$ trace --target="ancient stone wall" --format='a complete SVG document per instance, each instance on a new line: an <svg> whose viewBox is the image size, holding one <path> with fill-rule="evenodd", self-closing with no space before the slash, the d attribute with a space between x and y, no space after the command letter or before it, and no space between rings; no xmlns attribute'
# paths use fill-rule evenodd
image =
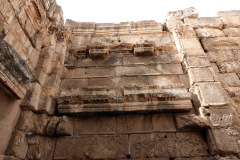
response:
<svg viewBox="0 0 240 160"><path fill-rule="evenodd" d="M3 0L0 5L0 20L1 24L0 45L0 129L0 159L108 159L118 159L185 160L240 159L239 86L239 43L240 11L234 11L219 12L218 17L208 18L198 18L198 14L194 8L189 8L181 11L169 12L164 24L153 21L127 22L118 24L106 23L79 23L68 19L64 26L61 7L56 4L55 0L43 0L39 1L31 0Z"/></svg>

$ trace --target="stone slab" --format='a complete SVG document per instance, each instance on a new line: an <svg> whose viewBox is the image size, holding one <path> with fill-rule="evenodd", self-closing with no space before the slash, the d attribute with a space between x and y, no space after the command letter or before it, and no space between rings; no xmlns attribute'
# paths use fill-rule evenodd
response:
<svg viewBox="0 0 240 160"><path fill-rule="evenodd" d="M202 38L215 37L225 37L225 35L223 31L218 29L212 28L199 28L195 30L198 38Z"/></svg>
<svg viewBox="0 0 240 160"><path fill-rule="evenodd" d="M61 137L57 139L56 148L54 154L54 159L106 159L124 159L125 157L128 153L128 137L127 135L123 135L117 136L113 135L103 136L96 135L92 136L88 136L66 137Z"/></svg>
<svg viewBox="0 0 240 160"><path fill-rule="evenodd" d="M176 147L175 142L176 144L176 135L173 133L153 133L151 134L131 134L129 140L130 146L130 150L131 156L134 160L135 157L136 159L145 158L166 157L175 157L176 153L175 154Z"/></svg>
<svg viewBox="0 0 240 160"><path fill-rule="evenodd" d="M138 114L132 115L132 114L130 115L123 115L117 116L116 123L117 121L117 133L120 134L125 133L123 134L130 133L148 133L153 131L152 126L151 118L150 114Z"/></svg>
<svg viewBox="0 0 240 160"><path fill-rule="evenodd" d="M168 132L175 132L176 130L174 121L173 116L171 113L168 113L164 114L152 114L152 119L153 131Z"/></svg>
<svg viewBox="0 0 240 160"><path fill-rule="evenodd" d="M122 65L123 61L122 63L122 57L109 56L108 58L104 59L91 59L87 58L89 59L78 60L77 65L78 68L87 67L100 67L113 66L117 66Z"/></svg>
<svg viewBox="0 0 240 160"><path fill-rule="evenodd" d="M222 85L223 85L224 88L229 87L240 87L240 81L236 73L226 73L222 74L218 74L220 80Z"/></svg>
<svg viewBox="0 0 240 160"><path fill-rule="evenodd" d="M88 79L64 79L63 81L62 79L61 85L61 89L73 89L77 88L88 87Z"/></svg>
<svg viewBox="0 0 240 160"><path fill-rule="evenodd" d="M76 136L80 135L95 134L116 134L116 117L114 116L88 116L84 117L80 117L75 120L74 135Z"/></svg>
<svg viewBox="0 0 240 160"><path fill-rule="evenodd" d="M213 106L222 106L227 104L228 102L228 101L223 89L219 83L215 82L211 82L207 83L199 83L200 94L202 99L200 99L201 103L201 105L205 107Z"/></svg>
<svg viewBox="0 0 240 160"><path fill-rule="evenodd" d="M138 64L142 65L155 64L162 63L166 64L167 63L171 63L171 60L170 55L159 55L157 56L153 56L137 57L123 57L123 64L124 66L133 65L140 65Z"/></svg>
<svg viewBox="0 0 240 160"><path fill-rule="evenodd" d="M176 84L180 83L179 76L177 75L163 75L159 76L147 76L149 86L150 85L160 85L158 86L172 84Z"/></svg>
<svg viewBox="0 0 240 160"><path fill-rule="evenodd" d="M156 75L173 74L183 74L182 68L180 64L161 64L157 65L153 65L143 66L143 65L128 67L116 67L116 76L126 76L143 75Z"/></svg>
<svg viewBox="0 0 240 160"><path fill-rule="evenodd" d="M190 68L188 71L190 82L191 86L192 85L199 82L214 82L214 78L211 72L208 68Z"/></svg>
<svg viewBox="0 0 240 160"><path fill-rule="evenodd" d="M70 78L85 78L100 77L98 78L103 77L113 77L114 75L114 68L86 68L88 69L84 68L76 68L78 69L71 70L70 73Z"/></svg>

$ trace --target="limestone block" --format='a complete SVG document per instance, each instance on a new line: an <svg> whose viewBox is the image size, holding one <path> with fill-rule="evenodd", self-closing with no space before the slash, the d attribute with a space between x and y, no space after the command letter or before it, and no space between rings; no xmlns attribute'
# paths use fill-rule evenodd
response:
<svg viewBox="0 0 240 160"><path fill-rule="evenodd" d="M215 73L219 73L219 71L218 67L216 63L211 63L211 66L215 72Z"/></svg>
<svg viewBox="0 0 240 160"><path fill-rule="evenodd" d="M227 104L228 102L226 95L224 92L224 91L220 84L215 82L210 82L206 83L199 83L200 94L201 98L200 100L201 104L203 107L216 106L222 106Z"/></svg>
<svg viewBox="0 0 240 160"><path fill-rule="evenodd" d="M197 132L180 132L176 133L176 144L177 142L176 155L178 157L193 157L200 156L198 157L204 156L208 156L208 152L207 151L208 147L201 133Z"/></svg>
<svg viewBox="0 0 240 160"><path fill-rule="evenodd" d="M240 16L224 16L220 18L224 25L224 28L229 28L233 27L238 28L240 27Z"/></svg>
<svg viewBox="0 0 240 160"><path fill-rule="evenodd" d="M184 63L185 63L187 69L192 68L201 68L210 67L210 63L207 57L203 56L199 57L187 57L184 59Z"/></svg>
<svg viewBox="0 0 240 160"><path fill-rule="evenodd" d="M53 96L55 96L56 95L52 95L50 91L49 93L49 90L44 88L44 89L41 94L39 104L35 109L37 112L44 113L51 115L53 115L55 111L55 104L56 106L55 102L56 103L54 99L53 100Z"/></svg>
<svg viewBox="0 0 240 160"><path fill-rule="evenodd" d="M223 73L225 74L220 74L218 75L223 87L225 88L228 87L240 87L240 81L236 73Z"/></svg>
<svg viewBox="0 0 240 160"><path fill-rule="evenodd" d="M200 56L204 54L204 52L200 43L198 39L196 38L189 38L187 39L179 39L179 45L181 46L179 46L181 53L183 53L189 55L198 55Z"/></svg>
<svg viewBox="0 0 240 160"><path fill-rule="evenodd" d="M196 83L203 82L214 82L214 78L211 72L208 68L190 68L188 71L190 82L191 86L192 85Z"/></svg>
<svg viewBox="0 0 240 160"><path fill-rule="evenodd" d="M92 136L86 136L70 137L66 137L58 138L56 145L56 148L54 154L54 159L64 158L67 159L75 159L73 158L81 159L85 159L87 156L87 159L124 159L125 157L128 153L128 136L126 135L121 135L117 136L113 135L94 135Z"/></svg>
<svg viewBox="0 0 240 160"><path fill-rule="evenodd" d="M62 43L57 43L56 45L55 52L61 53L65 54L67 49L67 47L66 42L60 42Z"/></svg>
<svg viewBox="0 0 240 160"><path fill-rule="evenodd" d="M230 127L236 124L236 116L233 110L230 106L226 106L222 107L206 108L203 112L204 114L208 119L212 128L221 127L223 128Z"/></svg>
<svg viewBox="0 0 240 160"><path fill-rule="evenodd" d="M86 87L88 86L88 79L63 79L62 83L61 84L61 88L64 89L69 89L74 88L72 89ZM91 83L90 86L93 86Z"/></svg>
<svg viewBox="0 0 240 160"><path fill-rule="evenodd" d="M140 65L155 64L162 63L166 64L167 63L171 63L171 59L170 55L159 55L157 56L152 56L146 57L148 56L142 57L123 57L123 65L125 66L136 65Z"/></svg>
<svg viewBox="0 0 240 160"><path fill-rule="evenodd" d="M168 113L164 114L152 114L152 119L153 131L168 132L176 132L176 129L174 121L173 116L171 113Z"/></svg>
<svg viewBox="0 0 240 160"><path fill-rule="evenodd" d="M224 62L224 66L226 67L226 72L231 73L239 73L240 71L240 64L239 63L235 61L230 61L232 62Z"/></svg>
<svg viewBox="0 0 240 160"><path fill-rule="evenodd" d="M146 77L148 78L148 84L151 85L157 85L161 86L170 84L179 84L180 82L178 75L163 75L159 76L150 76Z"/></svg>
<svg viewBox="0 0 240 160"><path fill-rule="evenodd" d="M228 60L228 58L226 54L225 53L230 51L222 51L218 50L220 51L209 51L206 53L210 62L223 62Z"/></svg>
<svg viewBox="0 0 240 160"><path fill-rule="evenodd" d="M201 41L203 46L205 50L209 51L210 50L238 50L239 48L239 40L240 38L238 37L217 37L215 38L202 38L202 40Z"/></svg>
<svg viewBox="0 0 240 160"><path fill-rule="evenodd" d="M122 65L123 61L123 58L122 57L110 56L108 58L104 59L89 59L89 58L81 60L78 60L77 65L77 67L81 68L84 67L102 67L113 66L117 66ZM132 57L127 57L130 58Z"/></svg>
<svg viewBox="0 0 240 160"><path fill-rule="evenodd" d="M35 68L35 75L33 77L32 81L35 82L36 82L43 86L45 83L47 77L47 73L41 68L37 68L36 70Z"/></svg>
<svg viewBox="0 0 240 160"><path fill-rule="evenodd" d="M187 89L191 88L190 87L190 83L188 74L183 74L185 75L179 75L179 77L180 83L184 84Z"/></svg>
<svg viewBox="0 0 240 160"><path fill-rule="evenodd" d="M240 28L226 28L224 29L223 30L223 31L227 38L228 37L240 37Z"/></svg>
<svg viewBox="0 0 240 160"><path fill-rule="evenodd" d="M209 126L209 122L208 124L207 118L201 117L194 114L188 114L176 113L175 116L176 122L176 126L178 130L183 131L187 131L200 130L204 128L208 128Z"/></svg>
<svg viewBox="0 0 240 160"><path fill-rule="evenodd" d="M163 29L162 24L157 22L153 20L144 20L146 21L131 22L130 32L133 33L145 33L158 32L162 32Z"/></svg>
<svg viewBox="0 0 240 160"><path fill-rule="evenodd" d="M199 28L212 28L221 29L223 28L223 24L220 20L219 18L215 17L202 17L197 19L193 18L185 18L184 21L186 24L191 25L194 29Z"/></svg>
<svg viewBox="0 0 240 160"><path fill-rule="evenodd" d="M20 159L13 156L0 155L0 160L18 160Z"/></svg>
<svg viewBox="0 0 240 160"><path fill-rule="evenodd" d="M199 28L195 30L198 38L202 38L215 37L225 37L225 34L223 33L226 33L221 30L213 28Z"/></svg>
<svg viewBox="0 0 240 160"><path fill-rule="evenodd" d="M38 107L40 101L40 97L42 90L42 88L40 84L35 82L36 83L31 83L31 89L27 91L27 93L25 97L22 102L21 106L33 109L39 108Z"/></svg>
<svg viewBox="0 0 240 160"><path fill-rule="evenodd" d="M115 73L114 72L114 68L110 67L108 68L78 68L70 71L70 78L90 78L95 77L93 78L109 77L113 77Z"/></svg>
<svg viewBox="0 0 240 160"><path fill-rule="evenodd" d="M34 69L36 68L38 60L40 53L39 51L34 48L30 48L32 49L28 52L30 53L29 59L30 63Z"/></svg>
<svg viewBox="0 0 240 160"><path fill-rule="evenodd" d="M131 158L142 159L140 158L145 158L164 157L175 157L176 155L176 144L175 146L176 140L176 135L173 133L154 133L150 134L131 134L129 140L130 146Z"/></svg>
<svg viewBox="0 0 240 160"><path fill-rule="evenodd" d="M131 52L133 50L132 45L131 43L118 43L116 44L111 45L110 44L109 49L111 53L117 52L115 53L120 52L124 52L122 53L127 52Z"/></svg>
<svg viewBox="0 0 240 160"><path fill-rule="evenodd" d="M65 61L64 64L65 67L69 69L71 69L75 68L75 67L77 63L77 58L76 57L68 56Z"/></svg>
<svg viewBox="0 0 240 160"><path fill-rule="evenodd" d="M178 26L177 27L177 31L176 33L178 38L194 38L196 37L196 33L195 31L191 26L187 25L180 25Z"/></svg>
<svg viewBox="0 0 240 160"><path fill-rule="evenodd" d="M56 138L51 137L47 137L39 136L35 135L37 136L29 137L28 140L28 149L27 158L30 159L39 159L52 160L53 158L54 151L56 142Z"/></svg>
<svg viewBox="0 0 240 160"><path fill-rule="evenodd" d="M18 119L17 129L26 132L24 133L32 132L34 134L41 134L41 135L45 134L45 129L50 119L49 118L46 114L35 114L31 111L27 110L23 110L21 113L19 120Z"/></svg>
<svg viewBox="0 0 240 160"><path fill-rule="evenodd" d="M115 68L116 72L116 76L126 76L143 75L156 75L173 74L183 74L182 68L180 64L159 64L157 65L152 65L144 66L140 65L138 66L120 67L120 66Z"/></svg>
<svg viewBox="0 0 240 160"><path fill-rule="evenodd" d="M59 136L69 136L73 135L74 121L74 119L70 117L64 116L62 117L61 118L57 126L56 131L56 135Z"/></svg>
<svg viewBox="0 0 240 160"><path fill-rule="evenodd" d="M217 129L218 128L213 128L207 132L207 139L211 153L217 154L226 153L239 153L239 147L237 142L237 138L236 135L233 134L231 127L227 128L223 128Z"/></svg>
<svg viewBox="0 0 240 160"><path fill-rule="evenodd" d="M65 58L65 54L61 53L55 52L52 59L52 62L58 62L62 65L64 65Z"/></svg>
<svg viewBox="0 0 240 160"><path fill-rule="evenodd" d="M184 56L181 54L172 54L174 55L170 55L171 59L171 62L177 64L179 64L183 62L183 60Z"/></svg>
<svg viewBox="0 0 240 160"><path fill-rule="evenodd" d="M194 7L189 7L191 8L187 8L182 11L183 12L183 16L185 17L192 18L198 18L198 13Z"/></svg>
<svg viewBox="0 0 240 160"><path fill-rule="evenodd" d="M116 134L116 117L114 116L103 116L99 115L101 116L92 116L80 117L75 120L74 129L74 135L76 136L90 134Z"/></svg>
<svg viewBox="0 0 240 160"><path fill-rule="evenodd" d="M25 158L27 154L28 148L26 133L26 132L21 131L17 130L13 133L11 141L10 140L9 145L6 151L6 155L10 155L16 157L20 159L24 159Z"/></svg>
<svg viewBox="0 0 240 160"><path fill-rule="evenodd" d="M218 11L217 13L218 17L229 16L239 16L240 15L240 11L238 10L230 10L228 11Z"/></svg>
<svg viewBox="0 0 240 160"><path fill-rule="evenodd" d="M88 83L89 87L105 87L109 89L114 88L123 88L123 80L119 78L90 78ZM141 83L143 81L141 79L143 78L139 78L139 82L140 80L141 82L138 83ZM130 80L133 82L134 83L134 80ZM134 79L136 80L136 78L132 78ZM136 83L138 82L135 82L135 84ZM146 80L146 77L145 78Z"/></svg>
<svg viewBox="0 0 240 160"><path fill-rule="evenodd" d="M152 125L151 118L149 114L138 114L136 115L121 115L116 117L116 129L118 134L127 133L143 133L152 132Z"/></svg>

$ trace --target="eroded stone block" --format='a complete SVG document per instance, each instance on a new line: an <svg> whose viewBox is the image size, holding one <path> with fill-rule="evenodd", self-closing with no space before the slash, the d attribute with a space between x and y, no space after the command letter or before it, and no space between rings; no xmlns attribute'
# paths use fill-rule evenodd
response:
<svg viewBox="0 0 240 160"><path fill-rule="evenodd" d="M195 30L198 38L202 38L215 37L223 37L225 36L224 32L218 29L212 28L199 28Z"/></svg>
<svg viewBox="0 0 240 160"><path fill-rule="evenodd" d="M107 68L85 68L87 69L83 68L78 68L71 71L70 72L70 78L89 78L94 77L98 78L105 77L113 77L114 75L114 68L110 68L111 67Z"/></svg>
<svg viewBox="0 0 240 160"><path fill-rule="evenodd" d="M113 135L105 135L100 136L98 135L94 135L92 136L86 136L70 137L66 137L58 138L55 151L54 154L54 159L64 158L67 159L71 159L75 158L80 159L86 159L84 158L91 159L124 159L125 157L128 153L128 136L126 135L121 135L117 136Z"/></svg>
<svg viewBox="0 0 240 160"><path fill-rule="evenodd" d="M170 114L152 114L152 119L153 131L168 132L175 132L176 130L174 121L173 116L173 115L169 113Z"/></svg>
<svg viewBox="0 0 240 160"><path fill-rule="evenodd" d="M188 69L188 71L190 82L191 86L192 85L196 83L203 82L214 82L214 78L211 72L208 68L192 68Z"/></svg>
<svg viewBox="0 0 240 160"><path fill-rule="evenodd" d="M225 87L240 87L240 81L236 73L226 73L222 74L218 74L220 80L224 88Z"/></svg>

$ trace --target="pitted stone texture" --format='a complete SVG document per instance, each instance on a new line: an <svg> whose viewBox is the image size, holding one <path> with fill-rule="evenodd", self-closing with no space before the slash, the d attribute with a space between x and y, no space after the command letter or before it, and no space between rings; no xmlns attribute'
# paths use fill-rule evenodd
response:
<svg viewBox="0 0 240 160"><path fill-rule="evenodd" d="M167 114L152 114L152 119L153 131L168 132L176 132L176 129L174 121L173 116L170 112L169 114L165 113Z"/></svg>
<svg viewBox="0 0 240 160"><path fill-rule="evenodd" d="M176 155L175 151L176 149L176 135L173 133L154 133L152 134L134 134L130 135L129 141L130 145L130 149L131 157L134 158L138 159L143 158L165 157L175 157Z"/></svg>
<svg viewBox="0 0 240 160"><path fill-rule="evenodd" d="M190 82L191 86L192 85L199 82L214 82L214 78L211 72L208 68L191 68L188 70Z"/></svg>
<svg viewBox="0 0 240 160"><path fill-rule="evenodd" d="M218 29L212 28L199 28L195 30L198 38L202 38L215 37L225 37L225 36L224 32Z"/></svg>
<svg viewBox="0 0 240 160"><path fill-rule="evenodd" d="M195 18L185 18L184 21L186 24L190 25L194 28L211 28L222 29L223 25L223 24L220 20L219 18L215 17L202 17L197 19Z"/></svg>
<svg viewBox="0 0 240 160"><path fill-rule="evenodd" d="M50 137L37 136L33 136L28 138L28 149L27 158L30 159L39 159L52 160L53 158L54 151L56 142L56 138Z"/></svg>
<svg viewBox="0 0 240 160"><path fill-rule="evenodd" d="M128 153L128 136L126 135L114 136L115 135L107 136L103 136L96 135L94 136L88 136L68 137L64 137L58 138L55 151L54 154L54 159L64 158L71 159L103 159L124 159L125 157Z"/></svg>

